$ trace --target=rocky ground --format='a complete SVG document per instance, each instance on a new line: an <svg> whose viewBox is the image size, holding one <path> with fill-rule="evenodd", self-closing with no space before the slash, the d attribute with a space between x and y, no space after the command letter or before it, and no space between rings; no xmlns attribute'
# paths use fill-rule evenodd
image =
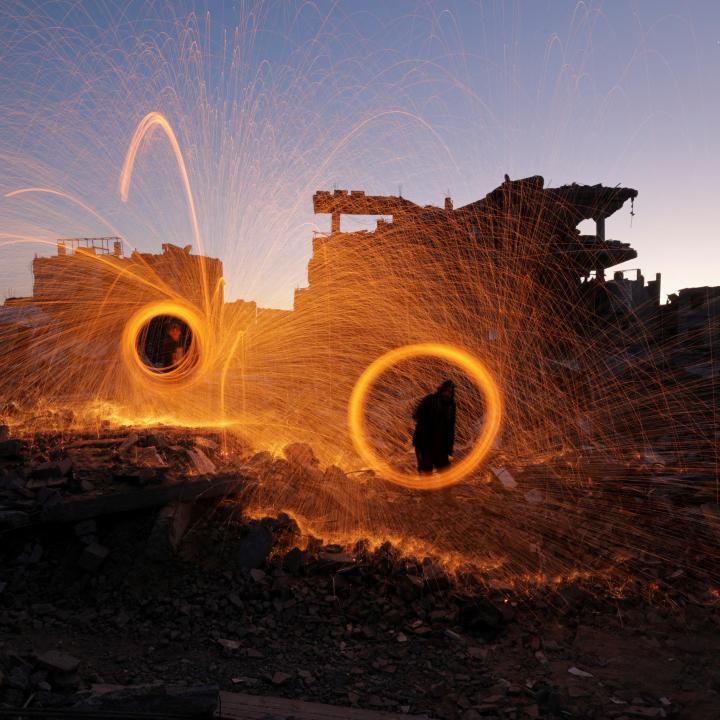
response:
<svg viewBox="0 0 720 720"><path fill-rule="evenodd" d="M22 441L15 447L4 446L0 548L0 707L48 707L73 705L100 685L216 684L222 689L273 695L437 718L612 718L673 717L713 720L720 716L720 591L713 583L714 571L698 562L697 554L650 556L638 550L635 562L644 565L641 576L626 571L610 578L586 572L535 585L487 582L481 573L460 567L453 574L436 558L414 556L389 544L326 545L306 533L287 515L260 517L235 495L167 507L108 513L76 522L43 522L43 508L119 487L141 488L166 483L181 472L190 476L211 472L240 472L241 463L263 465L268 457L248 458L237 448L238 468L218 451L217 438L179 433L157 445L128 431L122 439L108 432L107 443L81 445L91 437ZM447 519L462 496L446 496L442 515ZM79 451L94 454L94 475L81 463ZM303 448L293 448L279 468L286 472Z"/></svg>

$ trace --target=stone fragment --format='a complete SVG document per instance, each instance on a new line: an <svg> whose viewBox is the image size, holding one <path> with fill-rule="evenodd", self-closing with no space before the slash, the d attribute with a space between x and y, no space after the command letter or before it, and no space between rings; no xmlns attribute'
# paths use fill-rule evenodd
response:
<svg viewBox="0 0 720 720"><path fill-rule="evenodd" d="M335 465L329 465L326 469L323 475L323 482L330 485L337 485L347 481L347 474L339 467Z"/></svg>
<svg viewBox="0 0 720 720"><path fill-rule="evenodd" d="M266 573L262 569L258 568L252 568L250 571L250 575L254 581L259 583L264 581L266 577Z"/></svg>
<svg viewBox="0 0 720 720"><path fill-rule="evenodd" d="M544 499L544 494L541 490L534 488L525 493L525 498L529 505L538 505L543 503Z"/></svg>
<svg viewBox="0 0 720 720"><path fill-rule="evenodd" d="M217 641L223 650L223 653L227 656L231 656L237 653L241 646L240 642L236 640L222 638L218 638Z"/></svg>
<svg viewBox="0 0 720 720"><path fill-rule="evenodd" d="M219 444L215 441L209 438L202 436L194 436L194 442L196 447L201 447L208 450L214 451L219 448Z"/></svg>
<svg viewBox="0 0 720 720"><path fill-rule="evenodd" d="M294 547L283 557L283 569L287 572L293 575L298 574L302 566L305 555L303 551L296 547Z"/></svg>
<svg viewBox="0 0 720 720"><path fill-rule="evenodd" d="M29 521L29 515L23 511L13 510L0 510L0 530L6 530L19 528L27 525Z"/></svg>
<svg viewBox="0 0 720 720"><path fill-rule="evenodd" d="M273 685L279 686L285 684L292 679L292 675L281 671L276 671L272 677L272 681Z"/></svg>
<svg viewBox="0 0 720 720"><path fill-rule="evenodd" d="M79 659L71 655L55 650L50 650L38 656L38 662L43 666L53 671L58 671L64 673L74 673L78 668L80 663Z"/></svg>
<svg viewBox="0 0 720 720"><path fill-rule="evenodd" d="M86 712L92 711L97 714L115 717L132 717L139 714L152 715L160 717L167 716L209 720L215 716L219 700L219 688L215 685L178 686L153 684L128 687L108 686L104 688L94 686L94 693L73 706L80 711L76 714L82 718Z"/></svg>
<svg viewBox="0 0 720 720"><path fill-rule="evenodd" d="M216 466L200 448L187 448L186 452L192 462L194 473L200 475L213 474L217 472Z"/></svg>
<svg viewBox="0 0 720 720"><path fill-rule="evenodd" d="M74 528L75 535L79 538L90 535L94 535L97 531L97 522L93 519L89 519L80 522L75 525Z"/></svg>
<svg viewBox="0 0 720 720"><path fill-rule="evenodd" d="M162 468L166 468L167 464L159 454L156 447L152 446L144 447L135 446L132 453L133 463L140 467L157 469Z"/></svg>
<svg viewBox="0 0 720 720"><path fill-rule="evenodd" d="M109 553L109 549L97 543L93 543L85 547L85 548L77 564L87 572L95 572L100 568L107 557Z"/></svg>
<svg viewBox="0 0 720 720"><path fill-rule="evenodd" d="M117 453L122 454L126 452L136 444L138 443L139 437L137 433L130 433L127 437L121 444L118 448Z"/></svg>
<svg viewBox="0 0 720 720"><path fill-rule="evenodd" d="M272 531L265 523L259 522L252 525L248 533L243 539L238 550L237 561L240 566L248 569L257 568L263 565L273 549L274 543L274 537Z"/></svg>
<svg viewBox="0 0 720 720"><path fill-rule="evenodd" d="M478 598L460 607L458 614L458 621L466 631L487 640L491 640L498 636L505 627L506 621L502 612L489 601Z"/></svg>
<svg viewBox="0 0 720 720"><path fill-rule="evenodd" d="M656 708L637 706L632 705L623 709L623 713L628 717L635 718L663 718L667 717L667 714L663 708Z"/></svg>
<svg viewBox="0 0 720 720"><path fill-rule="evenodd" d="M21 451L21 442L16 439L6 440L0 441L0 458L7 459L16 459L20 457Z"/></svg>
<svg viewBox="0 0 720 720"><path fill-rule="evenodd" d="M43 463L33 466L28 474L28 478L39 480L47 480L53 478L62 478L70 474L73 466L72 460L67 457L60 461Z"/></svg>
<svg viewBox="0 0 720 720"><path fill-rule="evenodd" d="M283 453L290 464L306 468L311 467L315 467L319 465L319 461L315 455L313 449L309 444L300 442L288 444L283 450Z"/></svg>
<svg viewBox="0 0 720 720"><path fill-rule="evenodd" d="M152 559L159 560L167 557L177 551L188 528L192 519L193 502L172 502L160 510L147 542L146 553Z"/></svg>
<svg viewBox="0 0 720 720"><path fill-rule="evenodd" d="M595 677L591 673L587 672L576 667L573 666L568 669L568 673L574 676L582 678L588 678Z"/></svg>
<svg viewBox="0 0 720 720"><path fill-rule="evenodd" d="M506 490L515 490L518 485L510 471L505 468L497 468L491 467L490 469Z"/></svg>

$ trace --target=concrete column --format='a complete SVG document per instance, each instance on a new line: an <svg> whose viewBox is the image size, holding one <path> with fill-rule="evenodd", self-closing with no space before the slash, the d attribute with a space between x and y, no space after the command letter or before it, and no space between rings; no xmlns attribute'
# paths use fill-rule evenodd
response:
<svg viewBox="0 0 720 720"><path fill-rule="evenodd" d="M596 235L598 240L605 241L605 218L601 217L596 219Z"/></svg>

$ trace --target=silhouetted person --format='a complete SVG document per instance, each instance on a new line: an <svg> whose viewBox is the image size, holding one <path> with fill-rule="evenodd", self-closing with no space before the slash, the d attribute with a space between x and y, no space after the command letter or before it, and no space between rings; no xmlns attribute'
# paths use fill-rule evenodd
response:
<svg viewBox="0 0 720 720"><path fill-rule="evenodd" d="M178 323L171 323L167 328L166 333L161 342L158 363L161 368L168 369L179 364L185 354L185 348L182 335L182 329Z"/></svg>
<svg viewBox="0 0 720 720"><path fill-rule="evenodd" d="M415 449L419 473L432 473L433 469L440 470L450 465L449 455L453 454L455 430L456 409L455 398L455 384L450 380L445 380L435 393L429 394L420 401L413 414L416 425L413 435L413 444Z"/></svg>

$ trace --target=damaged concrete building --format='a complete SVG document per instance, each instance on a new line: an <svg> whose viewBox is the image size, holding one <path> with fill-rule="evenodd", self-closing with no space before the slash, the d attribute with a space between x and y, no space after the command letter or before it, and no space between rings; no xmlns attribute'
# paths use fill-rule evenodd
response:
<svg viewBox="0 0 720 720"><path fill-rule="evenodd" d="M110 389L118 377L120 340L125 323L135 311L148 303L175 297L202 308L205 288L209 288L219 303L223 302L222 261L192 254L190 246L183 248L163 243L161 254L133 252L125 256L122 239L118 237L59 238L54 256L36 256L32 261L33 293L30 297L8 298L0 310L0 334L4 339L1 359L5 372L2 384L5 397L15 397L18 390L48 398L55 396L114 396ZM88 373L88 361L95 372Z"/></svg>

